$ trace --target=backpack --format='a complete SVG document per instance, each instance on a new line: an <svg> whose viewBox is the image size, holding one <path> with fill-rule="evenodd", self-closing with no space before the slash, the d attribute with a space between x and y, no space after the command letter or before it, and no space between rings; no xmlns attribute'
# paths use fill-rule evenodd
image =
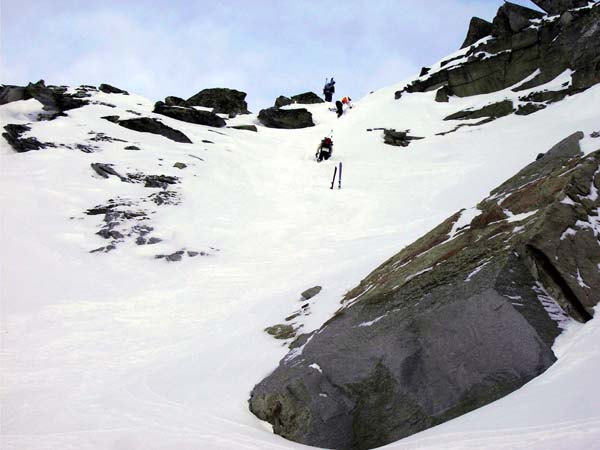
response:
<svg viewBox="0 0 600 450"><path fill-rule="evenodd" d="M323 139L321 145L323 146L321 147L331 148L333 144L331 138L327 137Z"/></svg>

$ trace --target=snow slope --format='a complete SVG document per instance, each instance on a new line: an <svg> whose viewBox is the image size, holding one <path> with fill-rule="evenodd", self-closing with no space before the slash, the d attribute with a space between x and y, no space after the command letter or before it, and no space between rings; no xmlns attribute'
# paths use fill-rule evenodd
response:
<svg viewBox="0 0 600 450"><path fill-rule="evenodd" d="M368 95L339 120L325 105L309 105L318 126L301 130L277 130L260 127L258 133L231 129L211 129L152 114L153 102L140 97L98 93L91 100L114 104L115 109L98 104L69 111L68 117L33 123L31 134L41 140L70 146L87 141L90 130L129 142L93 142L100 148L91 154L61 147L16 155L2 139L0 154L2 346L2 448L7 450L94 449L308 449L275 436L247 410L247 398L252 387L273 369L288 349L262 330L280 322L301 306L299 292L318 284L324 290L308 303L310 314L295 319L303 333L317 328L338 308L341 297L379 264L462 207L472 207L491 190L558 141L578 130L585 131L584 151L600 149L600 140L588 136L599 128L600 85L524 118L512 115L479 127L465 128L445 136L434 135L455 127L442 118L464 108L515 97L510 90L435 104L434 93L412 94L393 100L402 83ZM560 359L549 371L520 390L494 404L400 442L388 448L590 448L600 437L600 396L594 376L600 368L598 318L583 326L573 326L557 348ZM147 211L160 243L139 247L130 239L109 253L88 253L106 243L96 233L102 224L101 216L85 216L84 211L118 196ZM96 176L89 166L92 162L112 163L117 171L180 176L180 204L158 206L143 200L157 190ZM158 118L189 136L195 144L178 144L159 136L131 131L100 118L111 113L132 119L137 113ZM36 100L0 105L1 123L30 123L42 106ZM366 131L375 127L410 129L412 135L425 137L404 149L382 144L382 131ZM313 159L317 144L333 129L334 153L331 160L318 165ZM153 257L183 249L209 253L173 263ZM344 161L343 189L329 190L333 167ZM229 124L258 124L254 115L236 117ZM171 166L181 161L189 166L181 171ZM140 151L122 150L133 143Z"/></svg>

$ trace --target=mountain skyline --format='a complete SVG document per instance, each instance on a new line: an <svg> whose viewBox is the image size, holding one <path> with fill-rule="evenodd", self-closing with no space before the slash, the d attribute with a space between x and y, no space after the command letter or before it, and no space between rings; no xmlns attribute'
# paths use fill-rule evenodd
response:
<svg viewBox="0 0 600 450"><path fill-rule="evenodd" d="M76 1L3 0L1 5L2 83L22 85L44 78L47 83L72 85L109 83L122 86L148 98L159 99L169 95L188 97L205 88L228 87L248 92L249 108L254 111L271 106L279 94L288 96L311 90L320 94L326 77L336 77L338 96L348 95L357 99L375 90L418 73L422 65L429 64L459 48L471 17L475 15L490 21L502 2L498 0L445 0L437 2L434 8L424 3L410 3L410 9L400 2L355 0L341 3L331 0L322 2L308 1L280 4L266 0L256 2L230 1L219 4L213 2L155 1L118 2L113 0L83 7ZM530 1L520 0L515 2L536 8ZM444 29L443 39L438 31Z"/></svg>

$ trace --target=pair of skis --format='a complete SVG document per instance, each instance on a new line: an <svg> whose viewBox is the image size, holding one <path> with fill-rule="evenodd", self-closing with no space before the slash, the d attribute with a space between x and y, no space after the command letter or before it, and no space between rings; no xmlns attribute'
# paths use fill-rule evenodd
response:
<svg viewBox="0 0 600 450"><path fill-rule="evenodd" d="M338 166L335 166L334 171L333 177L330 188L331 189L333 190L335 185L336 175L338 175L338 189L341 189L342 173L342 161L341 163L340 161ZM339 166L339 171L338 172L338 168Z"/></svg>

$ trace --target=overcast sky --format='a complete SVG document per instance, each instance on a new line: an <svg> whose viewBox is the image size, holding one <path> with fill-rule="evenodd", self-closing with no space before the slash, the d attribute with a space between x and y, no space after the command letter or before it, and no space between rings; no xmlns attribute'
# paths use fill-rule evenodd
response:
<svg viewBox="0 0 600 450"><path fill-rule="evenodd" d="M21 85L44 78L48 84L98 84L105 82L156 100L172 95L186 98L207 87L228 87L248 92L247 100L252 111L272 105L278 95L292 95L311 90L320 94L326 77L336 76L336 96L348 95L357 99L371 91L400 81L459 48L466 34L470 17L478 16L491 21L502 0L148 0L1 0L1 50L0 83ZM533 6L528 0L515 0L516 3Z"/></svg>

